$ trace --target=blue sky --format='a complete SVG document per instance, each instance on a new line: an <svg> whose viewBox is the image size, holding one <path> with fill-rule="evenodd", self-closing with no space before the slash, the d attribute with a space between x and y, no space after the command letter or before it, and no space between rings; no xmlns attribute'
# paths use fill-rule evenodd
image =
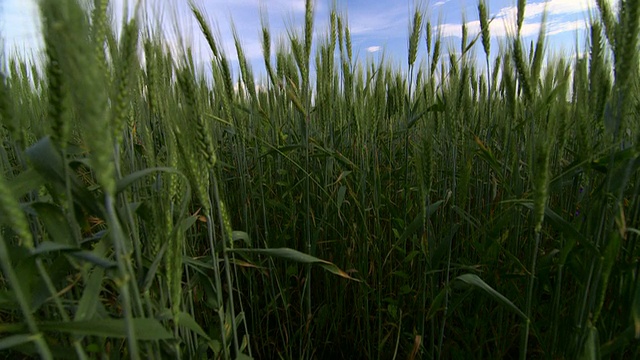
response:
<svg viewBox="0 0 640 360"><path fill-rule="evenodd" d="M361 59L380 56L384 52L386 59L391 59L399 64L406 64L410 20L415 6L414 0L315 0L315 23L316 37L324 35L328 26L329 12L334 3L342 13L347 14L352 36L354 53ZM260 41L260 8L267 15L274 43L272 49L280 36L286 36L286 28L302 29L304 21L304 0L195 0L204 11L213 28L219 30L219 36L230 59L236 60L229 20L233 19L241 39L246 56L250 59L257 73L263 72L262 51ZM533 40L538 33L542 13L546 7L548 14L547 28L550 52L567 55L575 49L577 35L583 43L583 34L588 21L589 12L596 12L595 0L528 0L523 35ZM39 39L39 22L36 0L0 0L0 30L5 42L5 54L37 54L41 43ZM476 0L432 0L420 2L433 26L441 25L433 31L440 30L445 38L445 43L457 51L463 15L466 20L470 37L479 31L479 25ZM180 24L180 33L194 43L194 49L200 58L207 59L210 54L188 9L186 0L142 0L158 14L166 31L173 32L175 23ZM490 16L495 18L491 26L493 40L492 51L497 52L497 41L514 32L516 0L487 0ZM122 14L123 3L127 1L134 4L135 0L111 0L116 14ZM423 35L419 54L426 52ZM484 56L478 41L477 55Z"/></svg>

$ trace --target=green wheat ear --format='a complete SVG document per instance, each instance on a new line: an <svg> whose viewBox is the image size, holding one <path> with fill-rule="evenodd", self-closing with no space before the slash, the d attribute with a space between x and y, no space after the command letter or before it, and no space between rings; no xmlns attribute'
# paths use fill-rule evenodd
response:
<svg viewBox="0 0 640 360"><path fill-rule="evenodd" d="M135 16L124 28L124 32L119 55L120 53L119 65L117 69L117 75L116 85L117 83L113 120L113 130L114 138L118 139L122 137L125 123L130 107L130 95L131 91L130 86L134 69L137 64L137 58L136 54L138 47L139 30Z"/></svg>
<svg viewBox="0 0 640 360"><path fill-rule="evenodd" d="M0 124L5 127L14 139L19 139L16 136L16 127L14 123L13 105L11 101L12 97L10 91L7 78L4 72L0 71Z"/></svg>
<svg viewBox="0 0 640 360"><path fill-rule="evenodd" d="M19 239L19 244L28 249L34 249L34 240L25 214L22 210L18 201L14 196L9 185L6 181L3 175L0 178L0 211L6 223L10 225L15 232Z"/></svg>
<svg viewBox="0 0 640 360"><path fill-rule="evenodd" d="M621 2L623 9L620 9L620 14L621 20L618 29L618 36L616 40L615 50L615 59L616 83L623 92L627 90L627 86L631 83L631 79L637 74L637 64L638 38L640 31L640 2L636 1L626 1Z"/></svg>
<svg viewBox="0 0 640 360"><path fill-rule="evenodd" d="M411 66L415 63L417 55L418 48L418 44L420 40L420 36L422 29L423 15L421 9L415 8L414 15L412 23L412 30L409 41L408 65Z"/></svg>
<svg viewBox="0 0 640 360"><path fill-rule="evenodd" d="M305 33L305 60L308 66L309 60L311 53L313 30L314 16L313 18L314 8L314 0L306 0L305 5L305 29L304 27Z"/></svg>
<svg viewBox="0 0 640 360"><path fill-rule="evenodd" d="M332 8L330 15L330 47L332 51L334 50L337 42L337 35L338 31L337 26L337 14L335 8Z"/></svg>
<svg viewBox="0 0 640 360"><path fill-rule="evenodd" d="M261 29L262 36L261 43L263 56L265 67L272 85L276 85L277 81L276 78L271 61L271 37L270 33L265 16L261 16L261 23L262 31Z"/></svg>
<svg viewBox="0 0 640 360"><path fill-rule="evenodd" d="M596 0L601 19L604 25L606 37L611 45L615 45L615 40L618 24L614 16L610 3L606 0Z"/></svg>
<svg viewBox="0 0 640 360"><path fill-rule="evenodd" d="M345 44L349 63L352 63L353 60L352 45L350 30L348 26L345 26L344 33L345 31L344 39L345 37Z"/></svg>
<svg viewBox="0 0 640 360"><path fill-rule="evenodd" d="M517 7L517 36L519 37L521 33L522 26L524 21L525 12L526 4L526 0L518 0Z"/></svg>
<svg viewBox="0 0 640 360"><path fill-rule="evenodd" d="M531 99L532 95L532 91L530 81L529 69L525 60L521 42L521 38L519 36L514 39L513 46L513 57L514 63L517 73L519 82L524 94L525 99Z"/></svg>
<svg viewBox="0 0 640 360"><path fill-rule="evenodd" d="M105 43L108 43L108 47L110 47L112 51L116 50L113 42L108 42L108 39L112 38L112 32L107 19L109 4L109 0L94 0L94 7L91 16L91 35L95 44L96 58L97 63L100 70L107 80L106 84L111 88L111 73L105 53Z"/></svg>
<svg viewBox="0 0 640 360"><path fill-rule="evenodd" d="M440 27L438 27L438 33L437 31L435 42L433 46L433 52L431 57L432 59L431 61L430 76L433 77L438 66L440 60L441 52L441 47L442 43L441 41L442 37L442 33Z"/></svg>
<svg viewBox="0 0 640 360"><path fill-rule="evenodd" d="M541 232L545 209L548 197L549 176L549 161L550 155L549 142L545 140L539 140L536 149L534 165L535 173L533 174L534 178L534 194L533 201L534 203L533 220L535 232L537 233Z"/></svg>
<svg viewBox="0 0 640 360"><path fill-rule="evenodd" d="M340 53L342 53L344 48L343 22L342 17L342 16L337 15L337 19L336 26L336 31L338 39L338 44Z"/></svg>
<svg viewBox="0 0 640 360"><path fill-rule="evenodd" d="M196 97L195 86L193 82L194 73L186 69L179 74L178 79L183 91L185 97L188 117L187 121L195 127L194 135L196 136L196 148L206 163L208 169L211 170L215 169L217 159L213 145L209 129L208 129L200 112Z"/></svg>
<svg viewBox="0 0 640 360"><path fill-rule="evenodd" d="M189 4L192 12L197 21L204 36L206 41L213 53L214 58L219 58L219 51L213 33L206 20L201 10L198 8L193 0L189 0Z"/></svg>
<svg viewBox="0 0 640 360"><path fill-rule="evenodd" d="M87 136L91 136L91 141L86 141L91 150L91 160L98 183L102 186L106 193L111 194L115 193L115 167L113 153L112 131L108 116L109 110L105 86L106 78L104 72L93 63L101 57L99 47L89 35L92 31L83 9L76 1L70 0L55 1L51 0L43 0L40 4L42 12L45 16L46 28L52 32L51 37L57 54L66 54L59 58L60 68L66 77L71 98L75 109Z"/></svg>
<svg viewBox="0 0 640 360"><path fill-rule="evenodd" d="M71 124L65 117L65 106L64 102L67 95L64 82L64 75L59 65L57 50L55 47L55 39L52 39L50 35L53 32L43 31L47 58L46 68L48 87L48 114L51 125L51 131L52 139L57 146L61 149L66 148L70 130Z"/></svg>
<svg viewBox="0 0 640 360"><path fill-rule="evenodd" d="M427 55L430 55L432 46L432 35L433 37L432 29L432 25L431 23L428 19L425 25L425 40L427 52Z"/></svg>
<svg viewBox="0 0 640 360"><path fill-rule="evenodd" d="M180 130L177 127L173 129L176 140L176 146L183 168L192 188L193 189L205 212L210 211L212 205L209 195L209 190L210 180L209 173L202 163L196 152L192 151L187 147L188 141L186 135L182 134Z"/></svg>
<svg viewBox="0 0 640 360"><path fill-rule="evenodd" d="M478 4L478 8L480 25L482 40L483 48L487 56L491 55L490 54L491 41L489 21L488 13L485 0L481 0Z"/></svg>
<svg viewBox="0 0 640 360"><path fill-rule="evenodd" d="M258 100L257 97L253 71L248 63L243 49L241 43L240 38L237 32L236 26L232 22L232 32L240 69L242 80L253 102L257 104Z"/></svg>
<svg viewBox="0 0 640 360"><path fill-rule="evenodd" d="M462 35L460 47L461 45L460 51L462 55L460 56L464 57L468 43L468 28L467 24L466 17L463 16L462 20L461 31L461 37Z"/></svg>

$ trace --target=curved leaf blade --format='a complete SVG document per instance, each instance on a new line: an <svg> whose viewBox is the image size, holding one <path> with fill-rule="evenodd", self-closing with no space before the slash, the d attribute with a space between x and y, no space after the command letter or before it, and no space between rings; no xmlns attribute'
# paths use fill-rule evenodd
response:
<svg viewBox="0 0 640 360"><path fill-rule="evenodd" d="M240 252L257 253L305 264L315 264L334 274L347 279L360 282L361 281L350 276L336 265L328 261L320 259L293 249L289 248L256 249L251 249L241 248L239 249L229 249L226 251L235 252Z"/></svg>
<svg viewBox="0 0 640 360"><path fill-rule="evenodd" d="M503 295L486 283L481 278L474 274L465 274L457 277L455 280L461 281L466 284L477 288L483 291L495 300L504 305L509 309L513 311L524 319L526 320L527 316L512 302Z"/></svg>
<svg viewBox="0 0 640 360"><path fill-rule="evenodd" d="M127 338L125 319L91 319L93 320L66 322L46 322L40 324L40 330L67 333L83 336L95 336L102 337L123 338ZM140 340L158 340L169 339L173 337L171 333L160 324L157 320L149 318L137 318L132 319L136 338Z"/></svg>

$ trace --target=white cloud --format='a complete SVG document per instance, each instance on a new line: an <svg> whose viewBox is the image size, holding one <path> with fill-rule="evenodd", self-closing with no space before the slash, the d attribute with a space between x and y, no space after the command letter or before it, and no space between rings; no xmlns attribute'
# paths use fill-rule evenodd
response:
<svg viewBox="0 0 640 360"><path fill-rule="evenodd" d="M491 37L498 37L496 38L504 37L515 34L515 26L510 26L509 23L495 19L490 25L490 31ZM443 37L455 37L462 38L462 24L456 23L447 23L449 24L444 24L434 27L434 31L440 31ZM522 27L521 33L524 37L535 35L539 32L540 27L540 23L529 23L525 22ZM476 20L477 21L471 21L466 23L468 37L471 38L477 35L480 31L480 22Z"/></svg>
<svg viewBox="0 0 640 360"><path fill-rule="evenodd" d="M527 3L525 10L525 17L520 34L525 37L538 35L540 28L541 16L546 9L548 15L546 27L548 36L569 32L573 32L586 28L585 20L574 20L576 15L581 14L585 15L582 19L586 19L589 11L593 11L597 12L597 6L595 0L549 0L533 3ZM517 9L516 5L502 8L491 16L495 18L490 26L491 36L500 38L510 35L515 35L516 29ZM440 30L444 37L450 36L457 37L462 37L461 23L447 23L434 28ZM480 30L480 23L477 21L471 21L466 24L469 36L475 36ZM561 20L566 16L572 16L572 20ZM612 4L614 0L604 0Z"/></svg>
<svg viewBox="0 0 640 360"><path fill-rule="evenodd" d="M0 34L5 41L4 48L5 53L12 53L17 50L20 53L29 53L37 50L41 43L39 35L39 15L37 3L33 0L8 0L0 3Z"/></svg>
<svg viewBox="0 0 640 360"><path fill-rule="evenodd" d="M433 30L439 31L443 37L462 37L462 32L461 27L462 25L458 23L448 23L437 26L435 26ZM469 34L474 34L478 32L478 29L471 30L468 23L467 25L469 29Z"/></svg>
<svg viewBox="0 0 640 360"><path fill-rule="evenodd" d="M382 49L381 46L371 46L366 49L368 53L374 53L380 51Z"/></svg>
<svg viewBox="0 0 640 360"><path fill-rule="evenodd" d="M587 28L587 23L583 20L578 20L574 21L570 21L557 23L552 23L548 24L547 29L547 35L554 35L566 32L573 32L585 29Z"/></svg>
<svg viewBox="0 0 640 360"><path fill-rule="evenodd" d="M546 0L548 1L531 2L526 5L525 12L525 19L542 15L546 7L546 10L549 16L559 16L577 14L587 14L588 11L597 9L597 5L595 0ZM503 7L499 12L495 14L497 19L498 18L506 19L515 22L517 15L517 6ZM604 0L611 4L615 2L612 0Z"/></svg>
<svg viewBox="0 0 640 360"><path fill-rule="evenodd" d="M266 10L271 13L285 13L289 12L298 13L305 13L305 0L269 0L265 1L251 0L236 0L232 1L226 0L196 0L196 4L205 6L212 9L228 9L249 8L253 10L258 10L262 2Z"/></svg>
<svg viewBox="0 0 640 360"><path fill-rule="evenodd" d="M390 2L381 9L379 6L375 7L367 7L348 9L347 17L349 28L351 35L374 35L376 34L385 35L385 37L401 35L405 35L407 31L408 17L406 4L402 4L398 5Z"/></svg>

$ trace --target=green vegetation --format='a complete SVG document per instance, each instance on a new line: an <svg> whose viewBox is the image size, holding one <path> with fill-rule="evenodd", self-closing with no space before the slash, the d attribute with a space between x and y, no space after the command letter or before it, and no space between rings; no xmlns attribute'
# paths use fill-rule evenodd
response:
<svg viewBox="0 0 640 360"><path fill-rule="evenodd" d="M518 1L517 33L493 50L485 0L479 2L482 32L471 39L463 27L462 49L443 53L443 40L418 8L410 23L408 66L405 72L387 62L363 62L354 58L347 18L332 10L328 34L314 40L312 1L308 1L303 30L291 29L273 49L269 27L263 23L263 47L267 78L260 87L235 35L240 74L235 74L204 14L193 4L192 10L212 51L210 80L198 70L188 46L172 57L159 30L142 23L142 14L112 30L105 0L85 9L75 0L41 0L46 57L41 71L24 59L8 58L0 80L0 165L0 356L103 358L351 358L640 358L640 175L638 44L640 1L621 1L619 14L599 0L599 15L590 19L588 51L572 60L546 55L544 29L529 49L520 35L525 1ZM426 39L427 58L419 65L416 54ZM486 67L476 65L475 50L486 53Z"/></svg>

